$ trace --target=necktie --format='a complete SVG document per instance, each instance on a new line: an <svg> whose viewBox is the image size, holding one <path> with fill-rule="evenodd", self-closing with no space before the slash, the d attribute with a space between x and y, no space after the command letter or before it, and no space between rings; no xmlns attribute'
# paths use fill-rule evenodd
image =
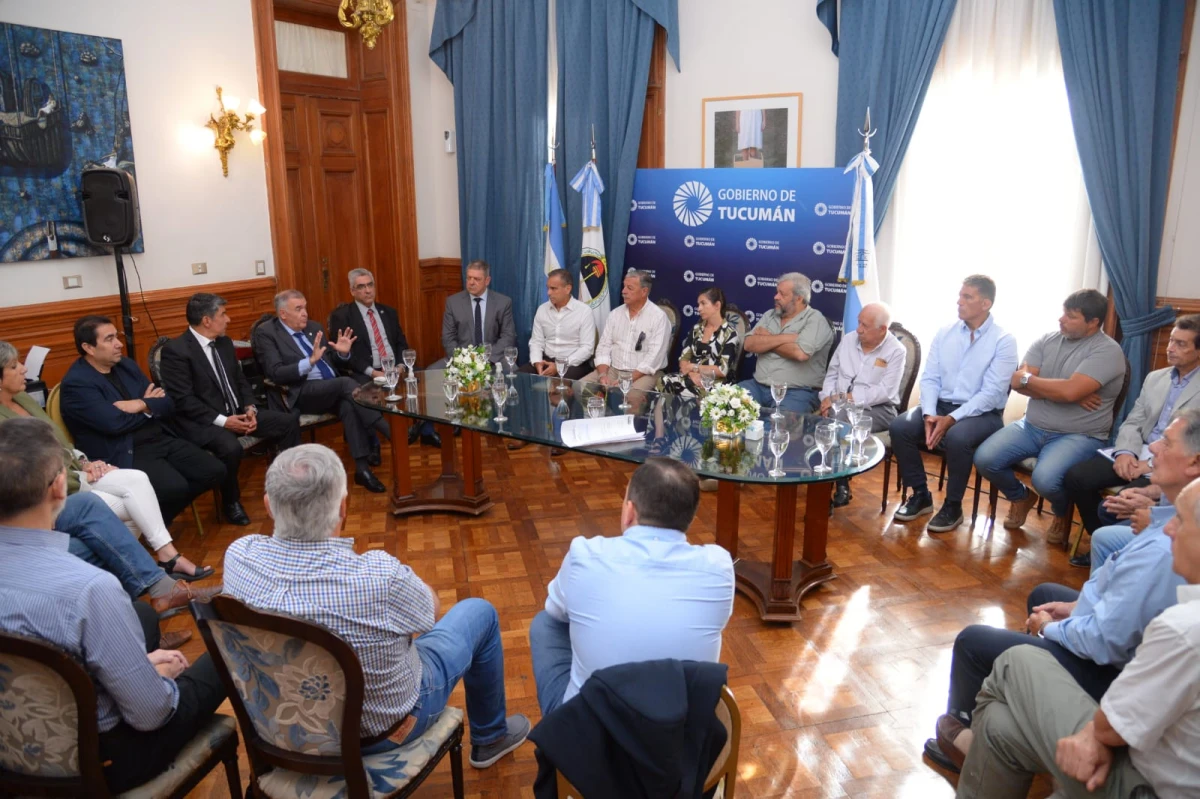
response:
<svg viewBox="0 0 1200 799"><path fill-rule="evenodd" d="M225 401L227 415L236 415L238 410L238 406L217 351L215 347L215 341L211 341L207 344L210 353L212 365L214 370Z"/></svg>
<svg viewBox="0 0 1200 799"><path fill-rule="evenodd" d="M474 298L475 305L474 312L474 343L481 346L484 342L483 333L483 327L481 305L481 298Z"/></svg>
<svg viewBox="0 0 1200 799"><path fill-rule="evenodd" d="M368 311L368 318L370 322L372 331L372 335L378 352L378 356L380 360L388 356L386 345L376 320L375 310L371 307Z"/></svg>
<svg viewBox="0 0 1200 799"><path fill-rule="evenodd" d="M315 366L319 371L323 379L333 379L334 375L333 371L329 365L322 358L317 360ZM293 335L306 356L311 357L313 350L304 336L302 332L294 332Z"/></svg>

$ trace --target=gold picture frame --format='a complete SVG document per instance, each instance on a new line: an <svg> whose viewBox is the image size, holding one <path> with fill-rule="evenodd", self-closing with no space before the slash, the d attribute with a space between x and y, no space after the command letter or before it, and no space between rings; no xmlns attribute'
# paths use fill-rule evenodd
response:
<svg viewBox="0 0 1200 799"><path fill-rule="evenodd" d="M799 92L706 98L702 99L702 128L701 167L767 168L798 167L800 163L803 95Z"/></svg>

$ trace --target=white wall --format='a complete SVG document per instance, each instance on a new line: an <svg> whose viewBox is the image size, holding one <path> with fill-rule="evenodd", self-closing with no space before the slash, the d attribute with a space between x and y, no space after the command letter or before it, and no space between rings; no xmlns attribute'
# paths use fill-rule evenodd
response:
<svg viewBox="0 0 1200 799"><path fill-rule="evenodd" d="M666 167L671 168L701 167L701 119L703 98L798 92L803 94L800 167L826 167L834 165L838 61L831 51L829 33L816 17L813 3L790 0L744 0L735 4L725 0L682 0L679 13L682 71L678 72L668 55L666 93Z"/></svg>
<svg viewBox="0 0 1200 799"><path fill-rule="evenodd" d="M453 141L455 125L454 116L453 86L428 55L435 5L433 1L405 0L406 4L415 179L417 200L418 246L419 258L442 257L458 258L460 254L456 154L445 153L444 132L449 130Z"/></svg>
<svg viewBox="0 0 1200 799"><path fill-rule="evenodd" d="M43 0L3 3L4 22L116 38L123 43L145 253L135 256L145 290L255 278L254 260L266 261L267 274L274 274L263 152L241 132L229 160L229 178L223 178L211 134L200 126L217 107L214 86L220 83L227 93L241 97L243 111L249 99L259 97L250 3L246 0L212 0L162 3L155 0ZM0 264L0 307L115 294L117 289L112 257ZM82 289L63 290L61 277L67 275L82 275ZM190 264L207 262L207 275L192 276ZM132 291L138 287L127 257Z"/></svg>
<svg viewBox="0 0 1200 799"><path fill-rule="evenodd" d="M1179 298L1200 298L1200 227L1195 223L1200 216L1200 49L1200 15L1197 15L1192 33L1192 46L1187 68L1173 161L1158 281L1158 295Z"/></svg>

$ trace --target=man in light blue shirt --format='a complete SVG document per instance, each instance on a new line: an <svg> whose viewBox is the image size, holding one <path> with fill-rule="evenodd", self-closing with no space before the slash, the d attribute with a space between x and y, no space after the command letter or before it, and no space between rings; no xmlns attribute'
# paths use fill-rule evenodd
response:
<svg viewBox="0 0 1200 799"><path fill-rule="evenodd" d="M943 449L947 463L948 480L943 506L927 526L928 532L947 532L962 524L962 501L971 471L975 449L987 438L1003 427L1002 413L1009 393L1009 380L1018 363L1015 338L1001 328L989 312L995 301L995 282L985 275L971 275L964 280L958 298L958 321L939 330L929 350L920 383L920 406L892 420L889 430L902 484L912 492L895 514L896 521L908 521L933 512L933 499L929 490L921 450Z"/></svg>
<svg viewBox="0 0 1200 799"><path fill-rule="evenodd" d="M1173 570L1172 543L1163 530L1175 513L1174 506L1152 508L1151 524L1130 544L1114 554L1087 581L1080 592L1054 583L1041 584L1029 594L1027 627L1033 638L1023 633L981 625L970 625L957 636L953 649L947 714L938 720L939 738L926 743L926 752L936 762L961 766L963 754L950 744L964 725L969 727L978 692L1000 654L1016 645L1031 644L1047 650L1097 702L1133 656L1147 625L1165 609L1176 604L1176 588L1186 581ZM1156 464L1151 479L1172 503L1189 483L1200 476L1200 408L1181 411L1151 448Z"/></svg>
<svg viewBox="0 0 1200 799"><path fill-rule="evenodd" d="M651 457L632 474L622 508L620 537L575 537L556 577L550 582L545 608L530 624L530 645L539 704L543 717L577 694L592 672L617 664L667 658L719 662L723 629L731 616L734 591L734 570L729 552L716 545L689 545L685 532L694 516L699 500L699 483L694 473L679 461Z"/></svg>

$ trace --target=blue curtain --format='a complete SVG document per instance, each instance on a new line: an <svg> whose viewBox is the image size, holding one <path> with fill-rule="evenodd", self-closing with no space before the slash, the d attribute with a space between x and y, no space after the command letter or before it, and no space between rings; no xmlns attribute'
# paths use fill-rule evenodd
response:
<svg viewBox="0 0 1200 799"><path fill-rule="evenodd" d="M818 0L817 16L830 30L834 52L840 57L835 151L836 165L845 166L862 148L862 137L858 133L869 106L872 125L878 131L869 144L880 166L874 177L875 228L877 232L885 218L898 173L912 134L956 4L956 0L847 0L841 3L841 21L839 30L836 0Z"/></svg>
<svg viewBox="0 0 1200 799"><path fill-rule="evenodd" d="M581 239L582 196L566 184L591 157L591 139L594 124L597 167L606 189L602 196L602 220L609 275L610 298L618 305L625 246L645 102L655 24L667 29L667 48L678 68L677 0L560 0L557 4L558 104L557 128L559 143L557 179L567 218L566 258L573 273L578 274Z"/></svg>
<svg viewBox="0 0 1200 799"><path fill-rule="evenodd" d="M502 2L456 0L437 3L429 54L454 85L460 236L463 263L482 258L492 266L492 288L513 298L519 345L524 351L544 276L542 214L547 133L547 68L548 3L544 0L506 0Z"/></svg>
<svg viewBox="0 0 1200 799"><path fill-rule="evenodd" d="M1087 193L1106 270L1121 321L1122 347L1131 364L1131 387L1121 418L1131 409L1149 368L1150 332L1174 318L1173 308L1155 309L1158 265L1164 221L1185 0L1142 0L1136 3L1081 3L1055 0L1055 13L1071 115Z"/></svg>

